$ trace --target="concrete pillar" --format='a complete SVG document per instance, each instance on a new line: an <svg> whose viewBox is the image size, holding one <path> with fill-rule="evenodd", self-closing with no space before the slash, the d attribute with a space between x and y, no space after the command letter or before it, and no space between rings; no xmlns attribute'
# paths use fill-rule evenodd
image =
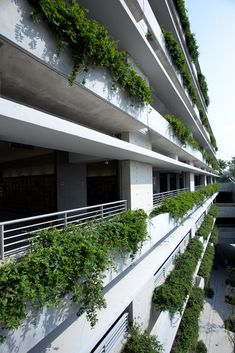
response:
<svg viewBox="0 0 235 353"><path fill-rule="evenodd" d="M56 166L57 164L57 210L59 211L76 208L83 207L87 205L87 197L86 174L86 166L84 163L80 164L70 164L68 154L67 152L58 152L57 155Z"/></svg>
<svg viewBox="0 0 235 353"><path fill-rule="evenodd" d="M170 191L170 177L171 177L169 173L168 172L166 176L167 178L167 191Z"/></svg>
<svg viewBox="0 0 235 353"><path fill-rule="evenodd" d="M176 177L176 189L180 189L180 176L177 172Z"/></svg>
<svg viewBox="0 0 235 353"><path fill-rule="evenodd" d="M150 211L153 206L153 195L152 172L152 167L151 165L134 161L122 161L121 166L121 198L128 200L128 207L132 209L136 209L141 208L146 211Z"/></svg>
<svg viewBox="0 0 235 353"><path fill-rule="evenodd" d="M186 187L189 187L190 192L191 191L195 191L195 186L194 173L190 172L187 172L186 175Z"/></svg>
<svg viewBox="0 0 235 353"><path fill-rule="evenodd" d="M201 177L202 181L201 185L207 186L207 180L206 175L202 175Z"/></svg>
<svg viewBox="0 0 235 353"><path fill-rule="evenodd" d="M154 170L153 171L153 191L154 195L156 193L160 193L160 173L158 171Z"/></svg>

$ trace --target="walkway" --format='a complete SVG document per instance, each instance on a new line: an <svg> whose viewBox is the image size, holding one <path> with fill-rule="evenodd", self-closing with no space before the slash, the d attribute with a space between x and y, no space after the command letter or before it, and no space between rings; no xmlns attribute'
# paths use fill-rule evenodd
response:
<svg viewBox="0 0 235 353"><path fill-rule="evenodd" d="M225 297L228 293L228 287L225 282L228 277L228 273L221 267L217 270L213 270L211 280L211 288L213 288L215 294L213 298L211 299L206 298L203 310L201 314L199 324L200 326L199 339L203 340L207 347L209 353L233 353L234 351L233 347L234 345L230 339L235 336L230 332L224 329L224 321L232 312L232 308L230 304L225 303Z"/></svg>

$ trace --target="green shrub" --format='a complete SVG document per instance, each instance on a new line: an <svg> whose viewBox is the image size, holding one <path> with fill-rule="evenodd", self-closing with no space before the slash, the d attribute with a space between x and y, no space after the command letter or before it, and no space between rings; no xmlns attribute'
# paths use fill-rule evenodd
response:
<svg viewBox="0 0 235 353"><path fill-rule="evenodd" d="M200 340L201 341L198 341L196 346L195 353L207 353L207 348L204 342Z"/></svg>
<svg viewBox="0 0 235 353"><path fill-rule="evenodd" d="M195 37L195 35L191 33L190 24L187 14L187 11L185 7L185 3L184 0L175 0L174 2L180 19L182 27L184 31L189 52L190 55L193 61L196 62L199 56L198 47Z"/></svg>
<svg viewBox="0 0 235 353"><path fill-rule="evenodd" d="M208 288L213 262L214 257L215 249L213 245L208 245L203 258L201 264L198 274L204 278L205 282L205 287Z"/></svg>
<svg viewBox="0 0 235 353"><path fill-rule="evenodd" d="M182 51L177 41L172 33L167 31L163 30L163 32L167 47L171 56L181 75L183 79L183 83L185 87L188 91L193 103L196 104L198 100L197 97L196 90L195 90L193 82L187 68L186 64L186 60Z"/></svg>
<svg viewBox="0 0 235 353"><path fill-rule="evenodd" d="M113 263L113 253L130 253L133 258L147 236L146 225L147 215L141 210L134 211L130 210L116 216L112 219L99 223L90 223L83 227L69 226L60 231L54 228L50 230L45 230L38 233L39 237L33 242L32 251L23 258L12 262L0 267L0 322L2 327L8 329L17 328L26 317L25 309L29 304L34 308L46 307L57 307L67 293L72 301L81 305L81 309L86 312L87 317L93 327L96 322L96 311L106 306L103 291L103 274Z"/></svg>
<svg viewBox="0 0 235 353"><path fill-rule="evenodd" d="M203 307L204 294L202 289L194 287L192 291L182 319L172 348L172 353L187 353L195 348L197 344L198 334L199 330L199 326L198 322L200 313Z"/></svg>
<svg viewBox="0 0 235 353"><path fill-rule="evenodd" d="M184 144L188 144L199 151L200 147L198 143L193 137L191 130L179 119L175 117L172 115L165 115L165 118L170 124L171 125L174 132L180 141Z"/></svg>
<svg viewBox="0 0 235 353"><path fill-rule="evenodd" d="M232 305L235 305L235 296L231 296L227 295L225 297L225 302Z"/></svg>
<svg viewBox="0 0 235 353"><path fill-rule="evenodd" d="M198 72L198 79L199 83L203 96L204 97L206 106L208 106L210 101L209 100L208 91L208 87L205 76L202 73Z"/></svg>
<svg viewBox="0 0 235 353"><path fill-rule="evenodd" d="M224 319L224 323L225 329L234 333L235 333L235 321L233 317L229 318L225 320Z"/></svg>
<svg viewBox="0 0 235 353"><path fill-rule="evenodd" d="M207 288L205 291L205 293L208 299L209 298L213 298L214 296L214 290L211 288Z"/></svg>
<svg viewBox="0 0 235 353"><path fill-rule="evenodd" d="M207 239L212 230L213 224L214 224L214 220L212 216L208 214L207 214L203 222L197 232L197 236L202 237L205 239Z"/></svg>
<svg viewBox="0 0 235 353"><path fill-rule="evenodd" d="M218 208L214 203L210 208L209 212L207 213L210 215L214 218L216 218L218 213Z"/></svg>
<svg viewBox="0 0 235 353"><path fill-rule="evenodd" d="M189 295L192 287L193 274L196 268L198 262L201 256L203 247L201 242L196 238L192 238L187 248L183 254L179 255L176 261L175 267L169 275L166 280L164 284L155 288L153 296L153 302L158 310L167 311L171 313L180 312L182 309L187 295Z"/></svg>
<svg viewBox="0 0 235 353"><path fill-rule="evenodd" d="M35 9L48 23L50 27L57 37L59 42L58 46L60 49L66 47L70 49L74 62L74 68L69 78L70 85L74 82L77 73L83 69L87 69L88 65L94 65L108 68L114 83L118 83L127 91L130 96L135 98L142 104L149 104L152 100L152 92L146 81L135 72L131 65L126 63L126 53L118 50L117 42L111 38L106 28L94 20L88 19L87 14L88 11L79 6L76 0L72 0L68 2L63 0L27 0L33 5Z"/></svg>
<svg viewBox="0 0 235 353"><path fill-rule="evenodd" d="M122 351L122 353L159 353L163 351L162 347L157 339L155 335L150 335L147 331L141 332L140 327L140 326L136 325L133 325L129 328L127 337L128 339Z"/></svg>
<svg viewBox="0 0 235 353"><path fill-rule="evenodd" d="M218 229L215 225L211 233L211 235L209 241L215 245L216 245L218 241L219 233Z"/></svg>
<svg viewBox="0 0 235 353"><path fill-rule="evenodd" d="M176 196L171 198L165 199L162 204L162 205L153 209L150 215L150 217L156 216L162 213L169 213L171 217L177 220L183 218L187 213L190 210L195 206L201 206L205 200L210 197L216 192L218 191L218 184L211 184L197 191L193 192L183 192Z"/></svg>

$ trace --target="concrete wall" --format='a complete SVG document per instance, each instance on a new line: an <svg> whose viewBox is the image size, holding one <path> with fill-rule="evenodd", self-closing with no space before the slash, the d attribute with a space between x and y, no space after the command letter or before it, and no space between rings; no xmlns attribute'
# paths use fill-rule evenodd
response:
<svg viewBox="0 0 235 353"><path fill-rule="evenodd" d="M86 319L85 313L79 317L75 316L79 309L79 305L71 305L70 300L70 296L66 296L59 308L53 309L43 308L37 312L35 319L36 325L34 325L31 316L32 314L30 309L26 320L18 329L9 332L7 339L1 347L1 353L22 353L27 352L32 349L31 353L45 353L55 350L62 353L88 353L104 335L124 310L132 303L133 311L132 318L137 318L139 322L143 322L144 328L148 327L152 314L151 298L154 285L154 274L166 260L190 230L195 231L195 223L197 220L207 208L214 198L214 196L201 207L186 218L183 223L176 223L169 218L169 214L163 214L156 217L149 221L148 227L150 238L144 245L141 251L134 262L128 262L121 268L117 269L117 272L112 275L107 273L106 277L111 276L106 280L105 297L107 304L107 308L98 312L98 322L94 329L91 329L89 323ZM115 281L110 282L116 277Z"/></svg>
<svg viewBox="0 0 235 353"><path fill-rule="evenodd" d="M87 205L87 197L86 174L86 164L70 164L68 160L68 153L64 152L57 152L57 163L56 167L57 171L57 210L59 211L76 208L82 207Z"/></svg>
<svg viewBox="0 0 235 353"><path fill-rule="evenodd" d="M141 163L134 161L123 161L121 165L121 198L128 200L128 208L135 209L142 208L147 211L151 209L153 205L153 197L152 170L152 166L147 164Z"/></svg>

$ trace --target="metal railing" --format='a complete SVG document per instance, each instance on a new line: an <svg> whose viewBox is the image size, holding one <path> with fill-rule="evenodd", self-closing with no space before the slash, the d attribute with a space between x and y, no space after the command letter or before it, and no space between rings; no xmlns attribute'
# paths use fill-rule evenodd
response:
<svg viewBox="0 0 235 353"><path fill-rule="evenodd" d="M154 278L154 282L155 286L162 284L166 279L170 272L171 272L175 265L175 261L177 257L179 254L184 252L189 242L190 238L190 232L188 232L183 239L177 246L169 256L168 258L163 264L159 270L155 273Z"/></svg>
<svg viewBox="0 0 235 353"><path fill-rule="evenodd" d="M185 188L183 188L175 190L168 191L160 193L153 194L153 207L160 206L165 199L170 198L176 196L182 192L186 192L190 191L189 187Z"/></svg>
<svg viewBox="0 0 235 353"><path fill-rule="evenodd" d="M2 222L0 224L0 259L25 251L30 245L30 241L38 235L34 234L41 230L49 229L53 227L61 229L70 224L75 224L79 226L83 225L90 221L109 218L119 213L127 210L127 200L121 200L114 202L68 210L47 214L37 216Z"/></svg>

